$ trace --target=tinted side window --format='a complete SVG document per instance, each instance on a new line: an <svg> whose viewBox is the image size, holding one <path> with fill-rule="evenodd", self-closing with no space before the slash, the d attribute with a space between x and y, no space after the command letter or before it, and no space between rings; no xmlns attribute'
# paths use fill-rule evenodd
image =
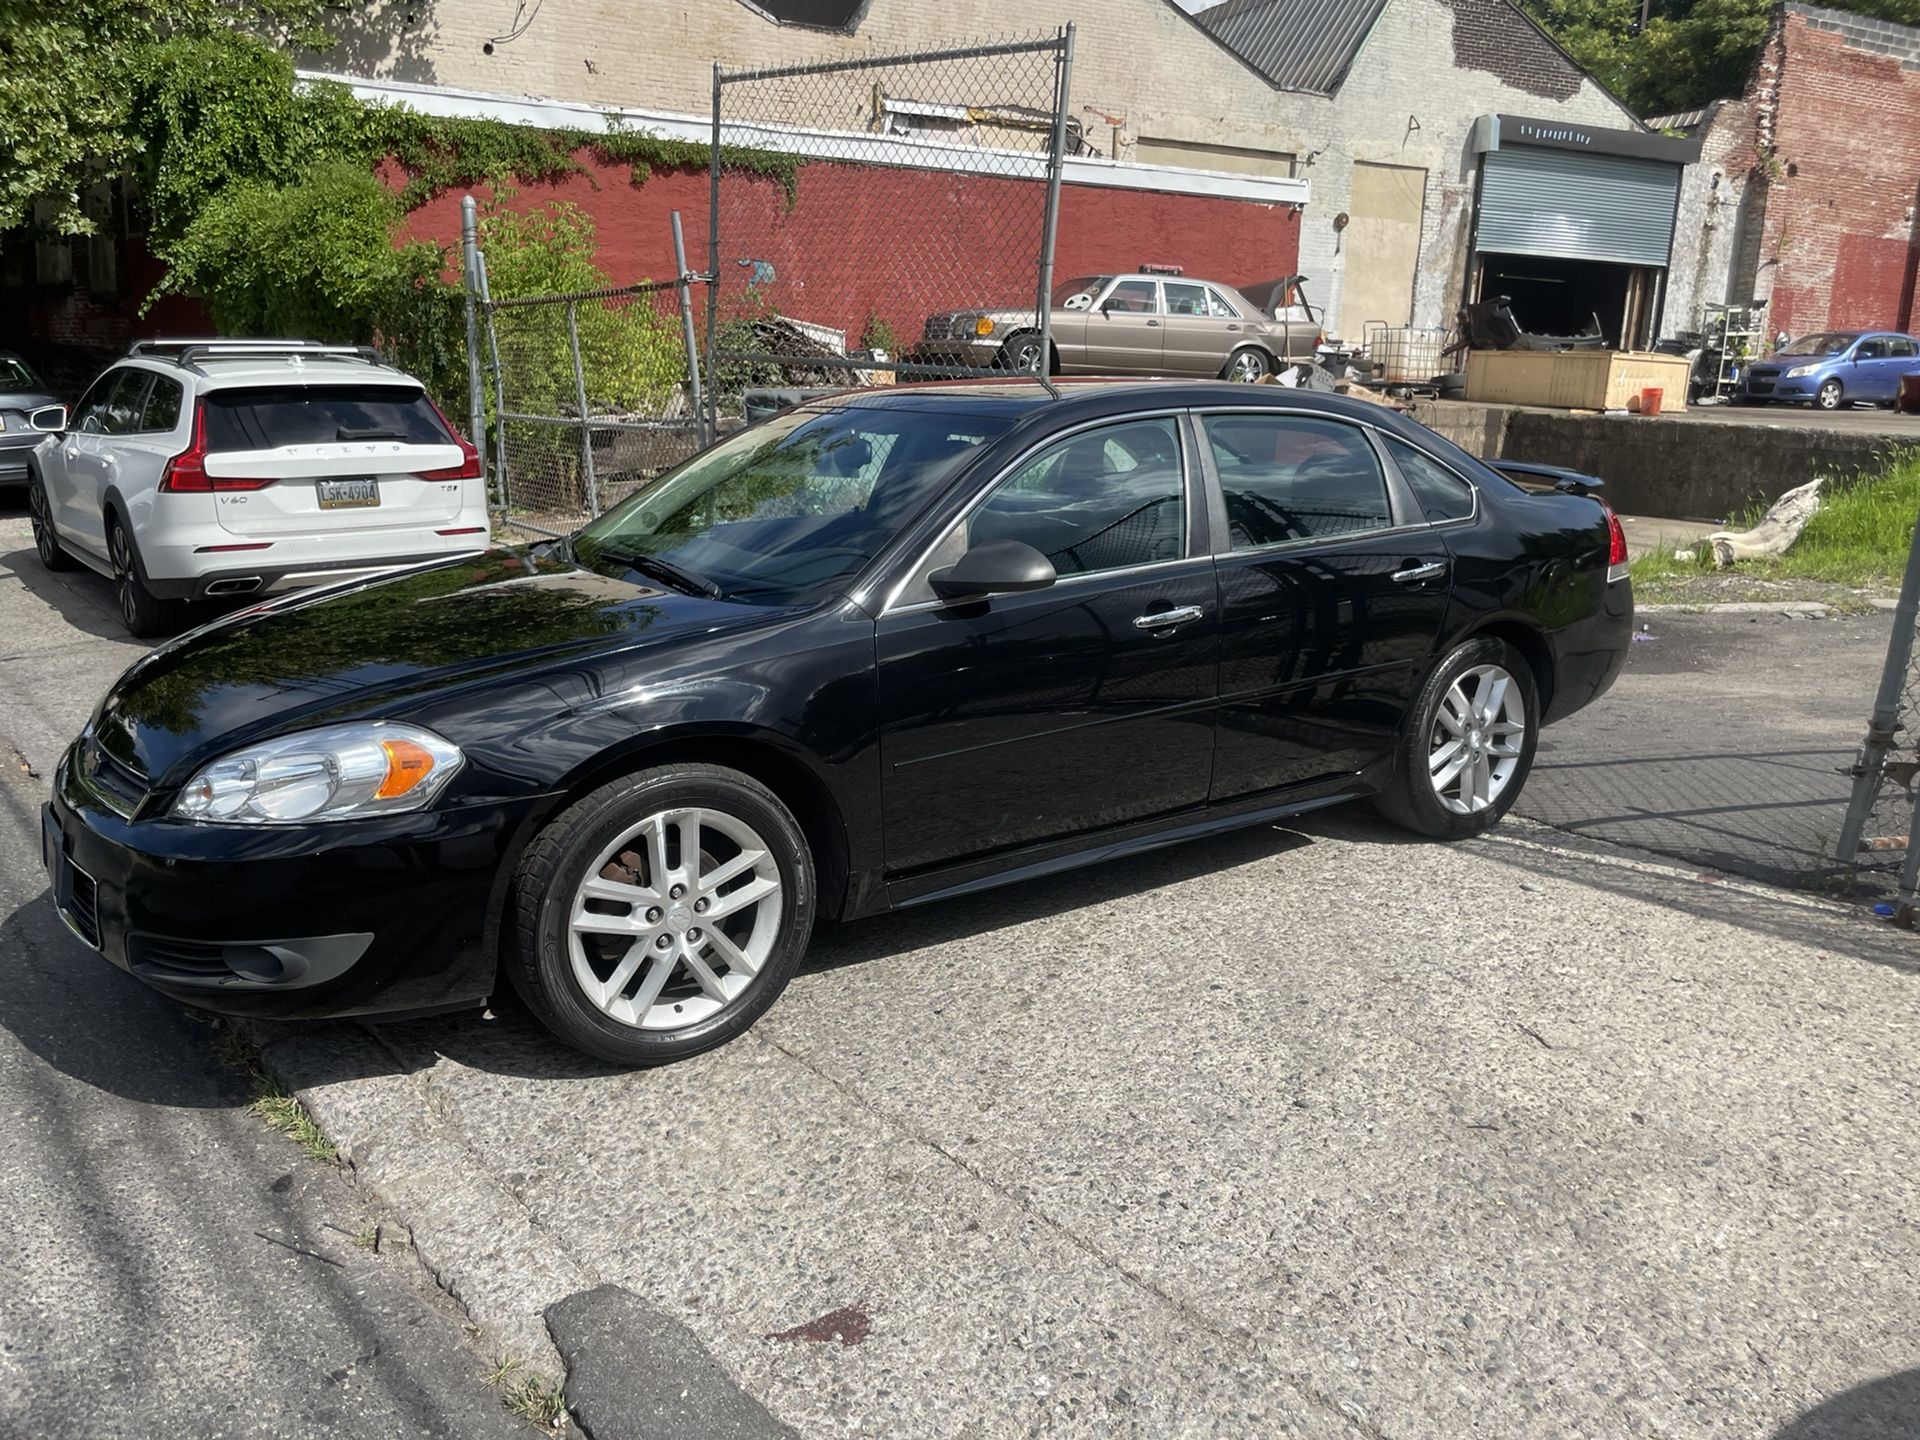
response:
<svg viewBox="0 0 1920 1440"><path fill-rule="evenodd" d="M100 428L106 433L116 435L130 434L138 430L152 372L129 368L120 372L118 381L103 409Z"/></svg>
<svg viewBox="0 0 1920 1440"><path fill-rule="evenodd" d="M1388 449L1400 473L1413 490L1427 520L1434 523L1467 517L1473 512L1474 498L1471 486L1463 479L1414 447L1394 438L1386 437Z"/></svg>
<svg viewBox="0 0 1920 1440"><path fill-rule="evenodd" d="M1205 430L1221 476L1232 548L1247 549L1280 543L1351 535L1390 526L1391 514L1385 475L1375 453L1360 430L1338 422L1302 416L1220 415L1205 417Z"/></svg>
<svg viewBox="0 0 1920 1440"><path fill-rule="evenodd" d="M1156 281L1123 281L1115 286L1102 304L1103 308L1109 308L1117 312L1156 314L1159 309Z"/></svg>
<svg viewBox="0 0 1920 1440"><path fill-rule="evenodd" d="M1855 353L1856 358L1862 360L1884 358L1886 351L1885 342L1876 339L1861 341Z"/></svg>
<svg viewBox="0 0 1920 1440"><path fill-rule="evenodd" d="M1186 513L1180 443L1175 423L1168 418L1121 424L1072 437L1043 451L1008 478L971 516L968 525L969 545L997 539L1020 540L1045 553L1062 576L1110 570L1182 558L1186 552Z"/></svg>
<svg viewBox="0 0 1920 1440"><path fill-rule="evenodd" d="M156 375L149 392L138 429L144 432L170 432L178 423L183 396L182 387L170 378Z"/></svg>
<svg viewBox="0 0 1920 1440"><path fill-rule="evenodd" d="M123 371L111 370L99 377L89 388L73 412L70 421L70 428L77 432L99 433L102 429L104 408Z"/></svg>
<svg viewBox="0 0 1920 1440"><path fill-rule="evenodd" d="M1915 342L1911 338L1901 337L1893 337L1888 342L1890 355L1899 358L1909 358L1915 356L1916 352Z"/></svg>
<svg viewBox="0 0 1920 1440"><path fill-rule="evenodd" d="M253 450L351 440L400 440L411 444L452 444L425 394L419 389L396 386L337 385L298 390L234 389L213 391L205 397L209 451Z"/></svg>

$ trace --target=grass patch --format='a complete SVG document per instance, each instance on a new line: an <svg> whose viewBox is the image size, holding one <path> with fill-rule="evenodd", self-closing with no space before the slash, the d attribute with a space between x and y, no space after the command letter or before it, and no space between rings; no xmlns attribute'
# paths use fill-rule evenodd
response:
<svg viewBox="0 0 1920 1440"><path fill-rule="evenodd" d="M232 1023L222 1023L216 1043L216 1053L223 1065L246 1078L253 1097L247 1110L271 1128L289 1137L316 1161L334 1167L340 1163L338 1151L303 1106L266 1070L259 1049Z"/></svg>
<svg viewBox="0 0 1920 1440"><path fill-rule="evenodd" d="M517 1417L550 1432L558 1432L566 1427L568 1418L561 1390L538 1375L524 1374L522 1362L510 1356L501 1356L485 1377L486 1386L499 1390L504 1406Z"/></svg>
<svg viewBox="0 0 1920 1440"><path fill-rule="evenodd" d="M1832 483L1822 494L1821 505L1793 546L1783 555L1738 562L1733 572L1716 572L1704 547L1681 559L1669 549L1640 556L1630 566L1637 596L1659 599L1665 592L1686 591L1689 582L1706 575L1735 573L1756 581L1809 581L1874 590L1897 590L1905 566L1916 517L1920 512L1920 450L1903 451L1880 473ZM1766 506L1757 506L1730 521L1729 530L1747 529L1764 515Z"/></svg>

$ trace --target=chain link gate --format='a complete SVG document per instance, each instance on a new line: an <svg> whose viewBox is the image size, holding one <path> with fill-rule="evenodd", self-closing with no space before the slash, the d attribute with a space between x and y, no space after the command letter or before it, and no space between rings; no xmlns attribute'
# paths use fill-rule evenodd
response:
<svg viewBox="0 0 1920 1440"><path fill-rule="evenodd" d="M1050 340L1049 304L1062 170L1068 142L1073 26L1054 34L936 51L714 73L706 346L710 416L736 412L748 388L852 385L1044 368Z"/></svg>

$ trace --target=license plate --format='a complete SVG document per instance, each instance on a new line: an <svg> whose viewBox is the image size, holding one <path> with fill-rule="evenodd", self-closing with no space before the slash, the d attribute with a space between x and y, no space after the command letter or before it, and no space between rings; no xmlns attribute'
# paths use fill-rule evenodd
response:
<svg viewBox="0 0 1920 1440"><path fill-rule="evenodd" d="M331 509L375 507L381 504L377 480L371 477L361 478L322 479L317 481L319 509Z"/></svg>

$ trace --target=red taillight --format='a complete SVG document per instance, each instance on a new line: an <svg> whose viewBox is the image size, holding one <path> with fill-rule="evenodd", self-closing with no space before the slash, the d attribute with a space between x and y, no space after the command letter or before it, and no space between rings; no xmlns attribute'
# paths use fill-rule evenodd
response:
<svg viewBox="0 0 1920 1440"><path fill-rule="evenodd" d="M1623 527L1618 515L1602 502L1607 518L1609 530L1609 543L1608 562L1609 570L1626 566L1629 560L1627 543Z"/></svg>
<svg viewBox="0 0 1920 1440"><path fill-rule="evenodd" d="M207 450L206 437L205 402L201 400L195 404L190 442L187 449L166 461L158 487L163 493L209 493L219 491L258 491L276 482L271 478L210 476L206 469Z"/></svg>
<svg viewBox="0 0 1920 1440"><path fill-rule="evenodd" d="M435 402L428 396L428 403L446 431L461 450L463 460L456 466L430 471L420 472L420 478L427 480L453 480L478 479L482 477L482 467L478 449L451 424Z"/></svg>

